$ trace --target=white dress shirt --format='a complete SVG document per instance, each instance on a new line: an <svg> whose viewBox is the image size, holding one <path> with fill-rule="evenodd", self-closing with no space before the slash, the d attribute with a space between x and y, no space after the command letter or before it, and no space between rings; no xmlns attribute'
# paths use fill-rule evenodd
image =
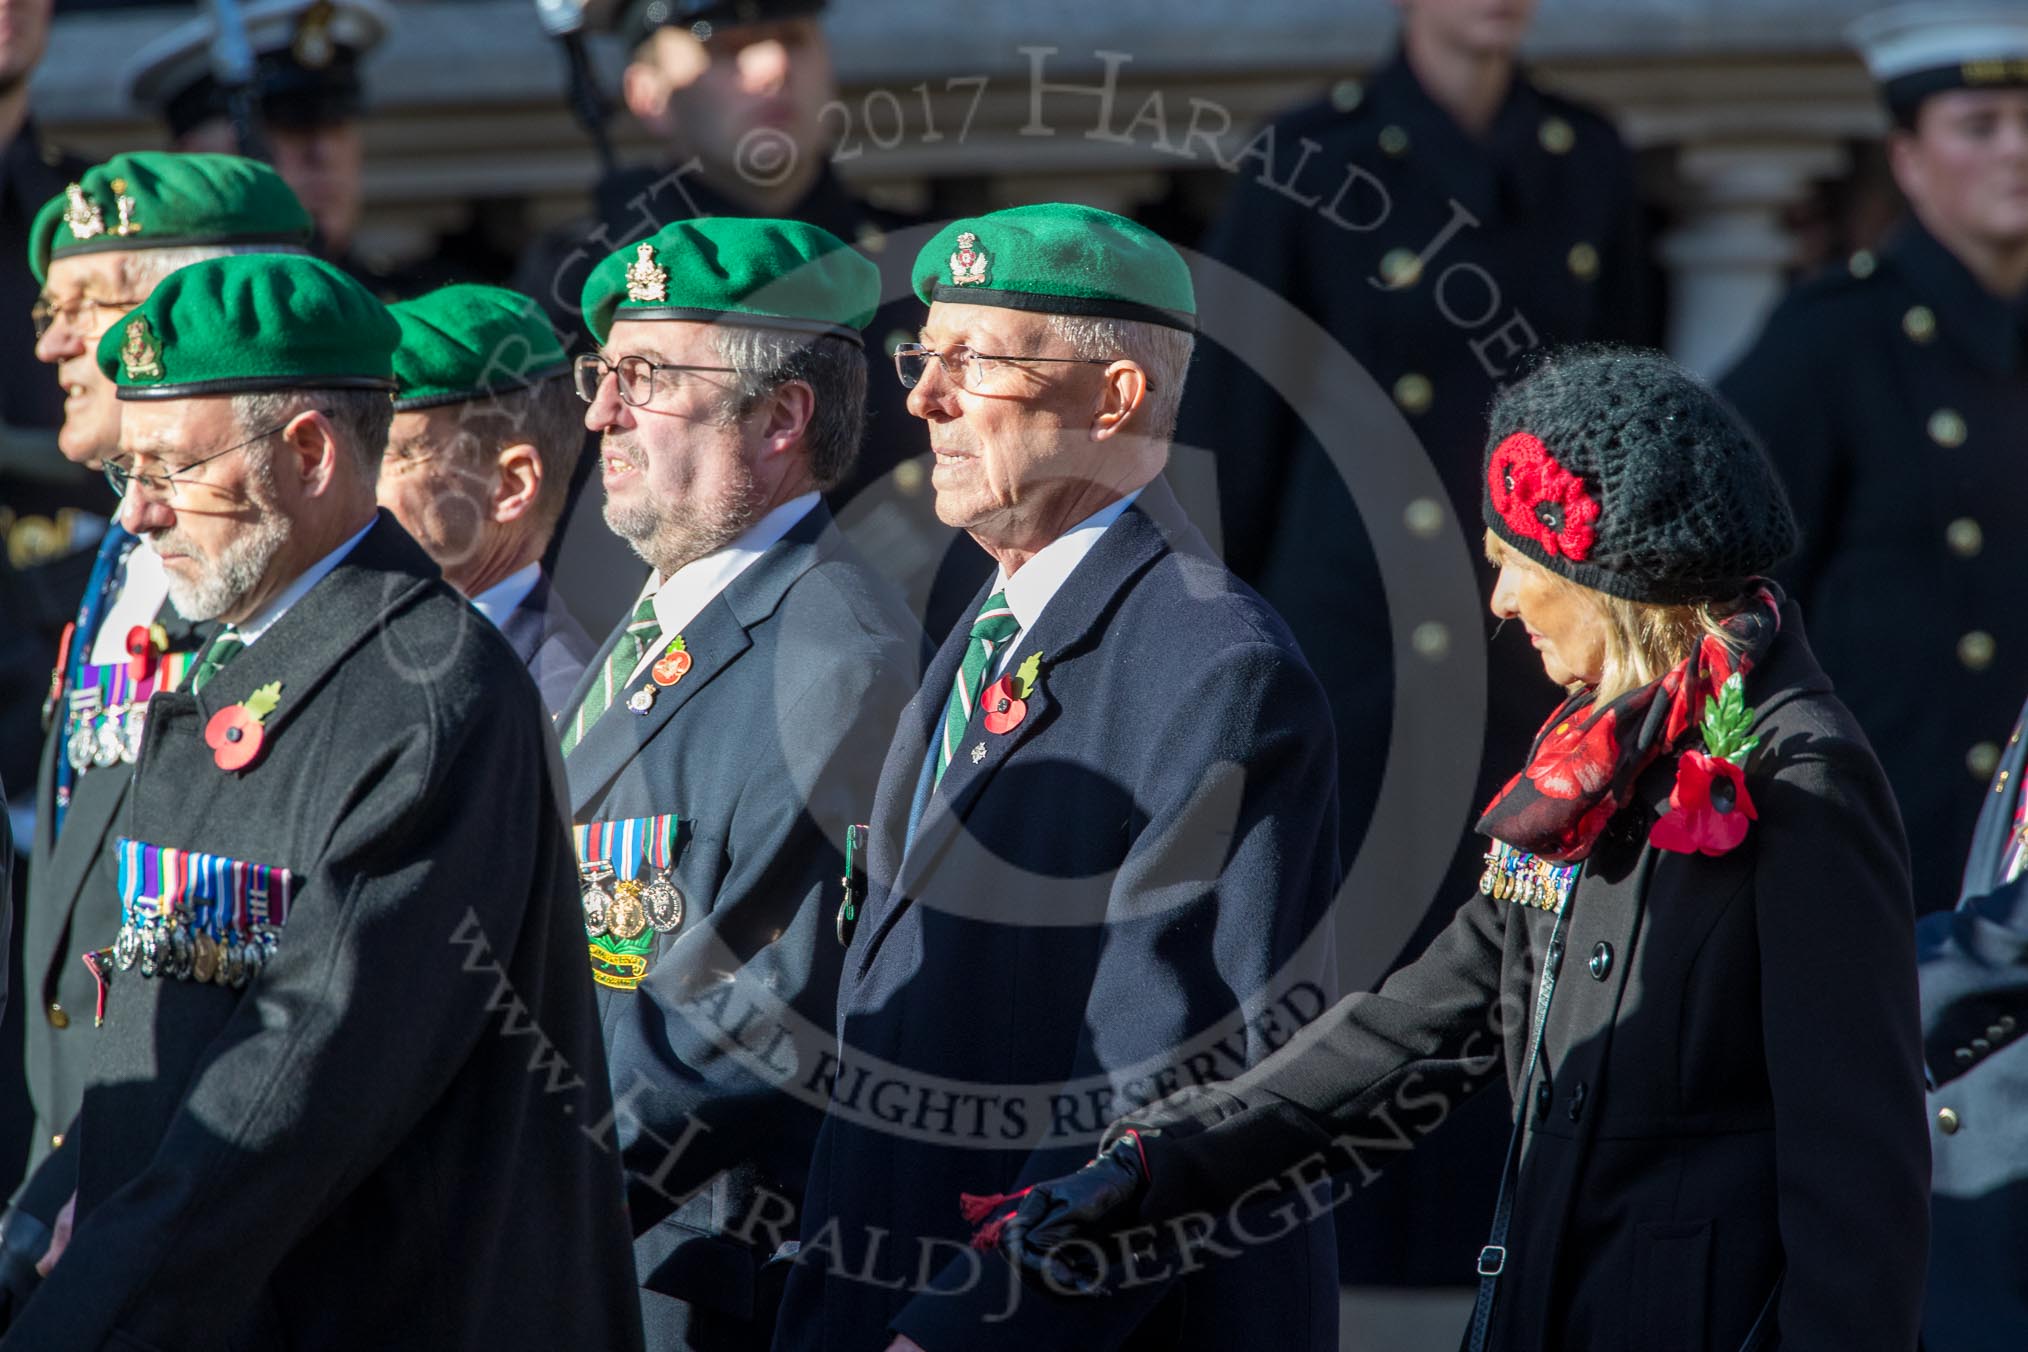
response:
<svg viewBox="0 0 2028 1352"><path fill-rule="evenodd" d="M1011 578L1002 569L997 576L995 590L1003 593L1020 629L1001 649L993 670L996 677L1008 669L1025 634L1034 628L1049 603L1104 533L1138 497L1138 489L1092 514L1032 556ZM971 616L963 621L969 628Z"/></svg>
<svg viewBox="0 0 2028 1352"><path fill-rule="evenodd" d="M244 624L233 626L230 630L249 648L317 583L330 573L353 549L378 520L377 514L366 526L314 563L300 575L257 615Z"/></svg>
<svg viewBox="0 0 2028 1352"><path fill-rule="evenodd" d="M128 661L127 636L135 627L153 625L168 595L168 584L165 566L149 541L143 539L129 552L117 597L102 618L89 655L89 661L97 666Z"/></svg>
<svg viewBox="0 0 2028 1352"><path fill-rule="evenodd" d="M685 565L667 579L653 572L637 598L652 595L659 634L647 647L628 680L640 674L719 594L800 521L817 505L820 495L813 490L775 507L728 546Z"/></svg>

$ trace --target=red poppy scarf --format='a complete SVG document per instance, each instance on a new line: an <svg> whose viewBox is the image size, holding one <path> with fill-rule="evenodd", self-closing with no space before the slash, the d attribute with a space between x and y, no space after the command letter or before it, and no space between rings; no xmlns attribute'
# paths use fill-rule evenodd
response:
<svg viewBox="0 0 2028 1352"><path fill-rule="evenodd" d="M1592 691L1578 691L1555 710L1538 735L1528 764L1491 801L1477 825L1477 832L1553 863L1575 863L1589 856L1608 821L1627 803L1639 778L1656 759L1677 749L1680 742L1699 727L1705 704L1734 672L1746 673L1762 659L1779 630L1780 592L1771 584L1763 584L1755 599L1722 626L1737 648L1737 657L1714 636L1704 636L1693 654L1656 681L1622 695L1601 709L1593 707Z"/></svg>

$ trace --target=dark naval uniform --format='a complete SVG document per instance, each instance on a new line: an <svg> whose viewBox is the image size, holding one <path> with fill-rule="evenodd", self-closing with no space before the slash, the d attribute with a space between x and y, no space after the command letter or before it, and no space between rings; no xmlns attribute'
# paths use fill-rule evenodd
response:
<svg viewBox="0 0 2028 1352"><path fill-rule="evenodd" d="M69 638L36 784L36 821L23 947L26 1065L36 1124L30 1154L31 1171L60 1140L78 1110L97 1035L94 1011L98 987L83 955L105 947L120 926L120 903L111 849L140 741L147 693L176 685L204 640L217 626L186 622L166 599L149 622L162 628L138 684L132 663L95 664L92 650L123 583L127 559L140 542L116 524L110 528ZM69 1196L68 1187L50 1188L46 1182L21 1203L46 1223Z"/></svg>
<svg viewBox="0 0 2028 1352"><path fill-rule="evenodd" d="M554 713L563 710L597 647L554 590L546 571L499 627L536 684L546 709Z"/></svg>
<svg viewBox="0 0 2028 1352"><path fill-rule="evenodd" d="M1663 852L1647 841L1675 781L1674 757L1653 765L1583 866L1562 912L1482 894L1469 901L1431 948L1374 993L1351 997L1307 1027L1271 1065L1197 1099L1126 1116L1141 1128L1150 1184L1141 1219L1212 1207L1316 1153L1305 1179L1336 1170L1339 1195L1356 1188L1397 1127L1420 1133L1491 1071L1520 1098L1531 1031L1544 1025L1505 1249L1486 1347L1504 1352L1573 1352L1577 1349L1739 1349L1765 1308L1784 1352L1906 1352L1915 1345L1928 1223L1913 938L1903 842L1885 778L1809 650L1792 603L1763 665L1747 679L1762 748L1747 774L1758 817L1742 845L1716 858ZM1544 963L1560 976L1544 997Z"/></svg>
<svg viewBox="0 0 2028 1352"><path fill-rule="evenodd" d="M2028 898L2028 798L2023 791L2028 749L2018 722L1981 810L1957 908L1923 917L1918 927L1918 957L1930 1084L1933 1234L1923 1332L1925 1352L2002 1352L2028 1345L2028 1276L2017 1240L2028 1205L2028 1041Z"/></svg>
<svg viewBox="0 0 2028 1352"><path fill-rule="evenodd" d="M1882 250L1802 284L1779 306L1756 344L1721 383L1782 472L1805 538L1788 580L1812 619L1824 665L1882 757L1910 835L1917 909L1935 910L1952 900L1982 799L2028 675L2028 612L2020 603L2020 580L2028 574L2028 538L1994 515L2028 499L2028 458L2019 453L2020 431L2028 422L2028 306L1995 298L1929 233L1911 219ZM1883 655L1881 618L1891 616L1892 657Z"/></svg>
<svg viewBox="0 0 2028 1352"><path fill-rule="evenodd" d="M766 1349L772 1330L782 1270L762 1271L778 1242L791 1236L823 1107L822 1094L799 1090L813 1059L828 1047L842 952L835 934L845 828L868 802L889 736L924 658L919 629L890 587L849 548L821 501L716 596L681 633L689 664L645 670L594 720L566 757L572 813L587 853L608 863L607 893L656 873L643 853L666 817L674 838L669 877L682 899L676 912L642 916L590 937L626 1166L644 1322L650 1349ZM564 728L603 670L625 626L597 654L559 721Z"/></svg>
<svg viewBox="0 0 2028 1352"><path fill-rule="evenodd" d="M617 1160L608 1143L610 1100L574 901L574 873L540 701L506 643L483 625L446 649L465 604L385 513L343 560L196 694L156 694L119 833L132 904L120 941L99 959L111 972L106 1025L80 1117L77 1222L71 1244L2 1345L12 1352L211 1344L239 1349L639 1347ZM182 916L266 917L272 938L240 987L198 979L205 959L146 918L175 882ZM271 703L250 765L221 768L234 743L205 735L214 718Z"/></svg>
<svg viewBox="0 0 2028 1352"><path fill-rule="evenodd" d="M1231 1076L1275 1046L1327 999L1332 980L1326 912L1337 877L1333 758L1322 692L1275 614L1220 566L1158 478L1100 536L1017 643L1010 675L1038 652L1021 720L1000 732L977 710L935 788L925 767L971 632L959 626L930 665L885 760L869 826L869 895L847 955L836 1052L803 1069L804 1082L833 1096L811 1169L798 1262L789 1279L777 1349L879 1349L890 1326L930 1350L1336 1348L1337 1278L1330 1226L1294 1224L1244 1258L1104 1302L1061 1301L1020 1291L1006 1263L968 1251L958 1195L1015 1189L1083 1162L1114 1105L1148 1100L1186 1082Z"/></svg>
<svg viewBox="0 0 2028 1352"><path fill-rule="evenodd" d="M1588 108L1540 89L1520 74L1483 138L1461 130L1398 56L1364 83L1341 80L1324 99L1283 116L1255 137L1273 167L1252 156L1204 250L1311 317L1390 394L1441 480L1450 501L1416 500L1410 526L1427 537L1462 529L1465 549L1478 557L1480 477L1488 409L1497 391L1518 377L1531 350L1579 340L1643 340L1647 331L1632 159L1610 122ZM1338 733L1342 854L1353 860L1371 815L1389 745L1394 672L1380 571L1351 495L1311 427L1254 372L1269 369L1300 384L1304 339L1218 332L1209 304L1177 440L1214 452L1225 559L1282 614L1326 688ZM1345 1227L1347 1277L1374 1282L1452 1282L1472 1242L1462 1221L1491 1190L1499 1124L1485 1108L1468 1110L1485 1149L1456 1149L1441 1169L1417 1157L1397 1162L1361 1202L1362 1223ZM1486 802L1526 753L1549 687L1537 655L1516 626L1489 645L1485 750L1467 813ZM1460 849L1426 923L1407 951L1417 951L1477 876L1469 817L1432 824L1430 849Z"/></svg>

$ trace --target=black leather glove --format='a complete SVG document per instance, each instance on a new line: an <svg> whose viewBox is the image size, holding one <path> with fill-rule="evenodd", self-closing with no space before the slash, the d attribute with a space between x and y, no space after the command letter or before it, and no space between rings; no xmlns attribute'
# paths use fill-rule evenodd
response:
<svg viewBox="0 0 2028 1352"><path fill-rule="evenodd" d="M52 1238L51 1229L33 1215L14 1207L8 1207L0 1220L0 1334L5 1334L41 1281L35 1266L47 1251Z"/></svg>
<svg viewBox="0 0 2028 1352"><path fill-rule="evenodd" d="M1060 1293L1099 1295L1107 1289L1113 1266L1102 1238L1134 1223L1136 1203L1148 1186L1148 1176L1137 1134L1128 1131L1077 1172L1032 1187L1022 1199L1001 1235L1002 1250L1029 1277Z"/></svg>

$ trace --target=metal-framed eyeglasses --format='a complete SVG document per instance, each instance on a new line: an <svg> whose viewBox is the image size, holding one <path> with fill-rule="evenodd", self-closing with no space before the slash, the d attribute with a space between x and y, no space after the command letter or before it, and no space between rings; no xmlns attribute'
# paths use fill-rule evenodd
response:
<svg viewBox="0 0 2028 1352"><path fill-rule="evenodd" d="M153 474L134 473L127 465L108 459L102 466L107 482L120 499L124 500L130 486L137 487L145 498L171 505L175 504L181 489L193 484L192 471L233 452L258 443L280 432L304 412L316 410L299 410L280 423L242 441L171 470Z"/></svg>
<svg viewBox="0 0 2028 1352"><path fill-rule="evenodd" d="M914 389L924 377L932 360L940 364L946 376L967 389L976 392L983 390L1001 366L1035 363L1109 365L1120 358L1086 358L1023 356L981 353L967 346L959 345L940 350L917 343L903 343L894 348L892 355L897 375L905 388Z"/></svg>
<svg viewBox="0 0 2028 1352"><path fill-rule="evenodd" d="M89 296L78 297L61 303L54 303L40 295L30 307L35 337L40 340L59 318L69 327L83 333L100 332L114 319L140 305L145 298L126 300L101 299Z"/></svg>
<svg viewBox="0 0 2028 1352"><path fill-rule="evenodd" d="M615 377L620 400L631 407L645 407L658 393L667 393L675 388L675 381L664 377L664 373L695 372L739 374L737 367L656 362L642 355L630 354L613 361L595 353L579 355L573 362L573 376L576 393L587 403L594 402L608 372Z"/></svg>

